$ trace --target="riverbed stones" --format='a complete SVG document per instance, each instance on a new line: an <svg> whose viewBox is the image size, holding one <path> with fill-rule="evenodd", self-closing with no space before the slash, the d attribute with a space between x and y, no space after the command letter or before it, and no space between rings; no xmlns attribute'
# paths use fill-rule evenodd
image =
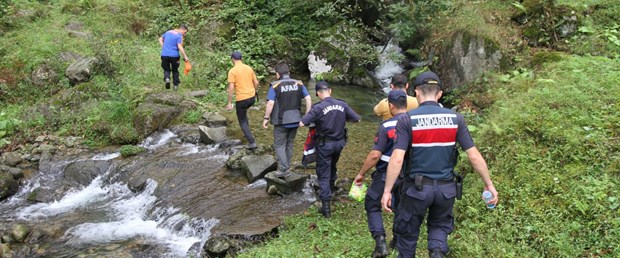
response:
<svg viewBox="0 0 620 258"><path fill-rule="evenodd" d="M22 169L21 169L17 167L12 167L5 165L0 165L0 171L3 172L8 172L15 180L22 178L24 175Z"/></svg>
<svg viewBox="0 0 620 258"><path fill-rule="evenodd" d="M286 194L301 190L303 187L305 182L308 177L308 175L297 173L291 173L291 175L285 178L279 178L275 176L275 171L268 173L264 177L267 183L267 190L271 195L274 190L272 188L274 185L277 189L277 192L280 193Z"/></svg>
<svg viewBox="0 0 620 258"><path fill-rule="evenodd" d="M0 200L2 200L16 193L18 189L18 185L12 175L7 172L0 172Z"/></svg>
<svg viewBox="0 0 620 258"><path fill-rule="evenodd" d="M15 241L20 242L20 243L23 242L31 231L31 229L27 226L23 224L14 224L12 228L11 229L11 234Z"/></svg>
<svg viewBox="0 0 620 258"><path fill-rule="evenodd" d="M96 69L99 62L98 58L92 57L83 57L70 64L65 71L65 75L70 81L71 85L75 85L81 83L89 81L92 75L94 75Z"/></svg>
<svg viewBox="0 0 620 258"><path fill-rule="evenodd" d="M242 168L241 162L241 158L248 155L256 155L260 156L263 155L267 155L274 152L273 146L269 145L258 144L257 148L253 150L245 149L247 148L237 147L238 151L231 155L229 157L225 165L234 170L238 170Z"/></svg>
<svg viewBox="0 0 620 258"><path fill-rule="evenodd" d="M259 179L263 178L267 172L274 171L277 167L277 163L275 157L271 155L260 155L262 156L254 155L249 155L241 158L241 165L244 172L247 178L249 183L252 183Z"/></svg>
<svg viewBox="0 0 620 258"><path fill-rule="evenodd" d="M111 165L111 161L105 160L83 160L81 161L76 161L70 164L64 169L63 174L66 179L71 180L83 186L89 185L94 178L105 173L109 169Z"/></svg>
<svg viewBox="0 0 620 258"><path fill-rule="evenodd" d="M206 125L209 127L218 127L225 126L227 125L227 121L225 117L217 113L207 112L203 114L203 117L206 121Z"/></svg>
<svg viewBox="0 0 620 258"><path fill-rule="evenodd" d="M2 164L6 164L8 166L14 167L21 163L23 160L21 154L20 154L16 152L6 152L8 153L4 153L0 159Z"/></svg>
<svg viewBox="0 0 620 258"><path fill-rule="evenodd" d="M201 142L205 144L209 144L218 143L223 141L226 140L227 136L226 137L227 128L225 127L215 127L199 126L200 140Z"/></svg>
<svg viewBox="0 0 620 258"><path fill-rule="evenodd" d="M228 251L231 247L231 245L229 241L226 237L222 236L215 236L217 237L210 238L205 244L203 249L207 255L207 257L226 257L226 255Z"/></svg>

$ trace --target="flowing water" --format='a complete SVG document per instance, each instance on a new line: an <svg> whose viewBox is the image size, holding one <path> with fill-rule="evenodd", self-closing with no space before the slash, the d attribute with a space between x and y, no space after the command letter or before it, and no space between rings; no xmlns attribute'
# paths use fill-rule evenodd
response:
<svg viewBox="0 0 620 258"><path fill-rule="evenodd" d="M244 178L225 169L225 162L234 149L222 148L218 145L198 145L182 143L172 131L166 130L150 137L141 144L148 152L131 158L122 158L118 152L91 153L77 157L68 157L42 162L40 171L21 188L19 193L0 203L0 223L5 228L14 223L26 224L32 228L46 232L51 237L37 242L41 247L35 256L72 257L78 255L117 257L187 257L189 248L198 243L202 246L212 234L222 234L246 236L267 232L281 222L283 216L304 211L315 199L313 192L309 190L281 197L266 195L264 179L248 185ZM85 185L76 185L67 175L67 166L84 163L107 164L107 169ZM34 204L25 200L34 191L47 194L49 201Z"/></svg>

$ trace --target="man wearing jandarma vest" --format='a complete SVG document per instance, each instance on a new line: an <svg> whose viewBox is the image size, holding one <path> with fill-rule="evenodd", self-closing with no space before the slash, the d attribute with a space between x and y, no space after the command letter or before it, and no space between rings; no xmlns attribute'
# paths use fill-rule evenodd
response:
<svg viewBox="0 0 620 258"><path fill-rule="evenodd" d="M466 154L474 169L480 176L484 184L484 189L493 193L493 198L486 203L495 205L498 201L498 194L490 177L486 162L475 146L463 116L449 109L441 107L438 101L442 95L441 82L434 72L425 72L416 77L414 84L415 93L420 106L408 112L406 116L399 117L396 128L396 138L394 148L388 166L386 182L382 198L382 208L391 212L392 188L401 171L401 167L405 162L404 181L401 188L397 215L394 222L394 233L397 239L396 246L399 252L399 257L414 257L421 224L427 212L428 246L429 253L432 258L444 257L449 251L447 237L453 230L453 206L457 194L454 176L454 153L457 142Z"/></svg>

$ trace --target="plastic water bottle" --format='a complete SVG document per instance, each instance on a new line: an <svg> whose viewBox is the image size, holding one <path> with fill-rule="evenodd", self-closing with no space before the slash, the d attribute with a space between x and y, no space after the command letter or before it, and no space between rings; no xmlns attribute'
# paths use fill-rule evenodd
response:
<svg viewBox="0 0 620 258"><path fill-rule="evenodd" d="M489 191L484 191L482 194L482 198L483 198L485 203L487 207L487 208L491 209L495 208L495 205L493 204L488 204L489 201L493 199L493 194Z"/></svg>

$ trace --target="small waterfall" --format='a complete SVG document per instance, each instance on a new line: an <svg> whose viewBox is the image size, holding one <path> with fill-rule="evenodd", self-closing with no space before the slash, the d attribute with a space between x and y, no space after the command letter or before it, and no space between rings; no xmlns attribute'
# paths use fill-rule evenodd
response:
<svg viewBox="0 0 620 258"><path fill-rule="evenodd" d="M153 150L158 148L166 144L171 139L177 136L177 135L167 129L165 129L162 133L158 133L150 136L145 139L140 145L140 146L150 150Z"/></svg>
<svg viewBox="0 0 620 258"><path fill-rule="evenodd" d="M384 46L379 46L375 47L375 49L379 55L380 64L375 70L374 76L379 82L382 86L385 92L389 91L389 86L393 75L404 72L404 70L399 63L405 57L402 53L402 49L396 45L391 40Z"/></svg>
<svg viewBox="0 0 620 258"><path fill-rule="evenodd" d="M94 155L92 159L95 160L110 160L121 156L120 152L116 152L112 153L103 153Z"/></svg>

